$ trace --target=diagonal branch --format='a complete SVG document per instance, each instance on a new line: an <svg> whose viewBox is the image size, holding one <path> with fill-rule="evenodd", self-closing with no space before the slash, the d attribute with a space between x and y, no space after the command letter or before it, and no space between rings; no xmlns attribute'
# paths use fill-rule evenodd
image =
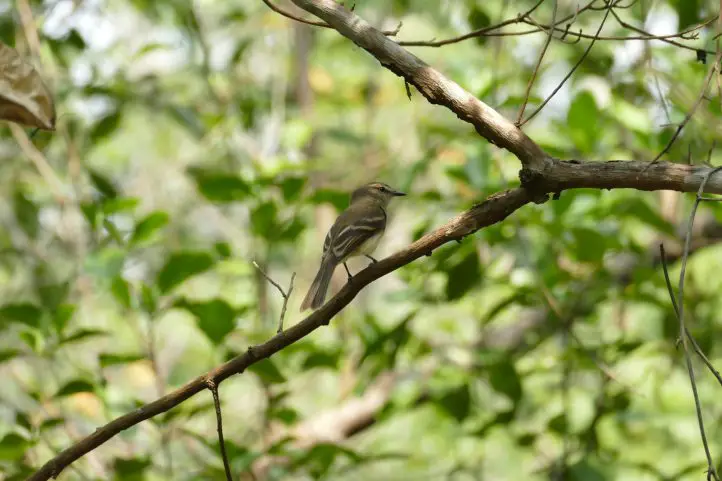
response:
<svg viewBox="0 0 722 481"><path fill-rule="evenodd" d="M322 326L327 325L338 312L350 303L363 288L375 280L421 257L431 254L433 250L448 242L459 240L487 226L500 222L516 210L532 200L527 190L518 188L493 195L483 202L462 213L446 224L418 240L403 250L368 267L354 276L354 282L345 285L337 295L301 322L276 335L265 343L249 348L247 352L196 378L180 388L160 398L108 423L49 461L30 477L27 481L44 481L56 476L71 463L106 442L119 433L143 421L169 410L202 391L208 388L208 379L213 379L216 385L233 375L244 372L249 366L272 355Z"/></svg>
<svg viewBox="0 0 722 481"><path fill-rule="evenodd" d="M351 11L331 0L292 0L296 5L322 19L340 33L371 54L385 67L415 87L430 103L446 106L462 120L473 125L478 133L492 143L511 152L518 157L525 167L532 170L543 171L547 163L548 155L523 132L511 122L496 111L435 69L385 36Z"/></svg>

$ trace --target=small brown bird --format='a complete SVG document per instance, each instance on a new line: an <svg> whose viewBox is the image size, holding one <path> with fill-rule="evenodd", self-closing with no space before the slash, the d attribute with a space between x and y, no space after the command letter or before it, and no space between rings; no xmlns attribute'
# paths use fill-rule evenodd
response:
<svg viewBox="0 0 722 481"><path fill-rule="evenodd" d="M352 192L350 206L340 214L326 236L324 244L321 265L311 286L301 305L301 311L310 308L316 309L323 304L333 272L338 264L343 263L350 281L352 276L345 261L350 257L364 255L373 262L377 262L371 255L377 246L385 230L387 219L386 208L393 197L407 195L395 190L386 184L379 182L373 182L358 188Z"/></svg>

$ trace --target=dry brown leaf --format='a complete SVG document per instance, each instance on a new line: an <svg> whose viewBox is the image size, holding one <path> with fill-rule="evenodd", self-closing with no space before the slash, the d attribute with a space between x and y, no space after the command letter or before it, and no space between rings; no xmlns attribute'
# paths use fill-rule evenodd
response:
<svg viewBox="0 0 722 481"><path fill-rule="evenodd" d="M0 119L6 120L48 130L54 130L56 117L53 99L38 73L33 66L23 60L16 50L0 42Z"/></svg>

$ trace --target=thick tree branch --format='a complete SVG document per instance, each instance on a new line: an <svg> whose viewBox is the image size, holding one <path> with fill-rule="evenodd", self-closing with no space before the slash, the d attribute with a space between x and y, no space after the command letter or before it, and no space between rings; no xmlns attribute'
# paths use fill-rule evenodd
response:
<svg viewBox="0 0 722 481"><path fill-rule="evenodd" d="M30 477L29 481L47 480L58 475L65 467L126 429L171 409L207 388L207 379L213 379L218 384L229 377L243 372L252 364L270 356L329 322L336 314L353 300L363 287L377 279L423 256L431 254L433 250L446 243L460 239L475 232L484 227L500 222L513 212L533 200L526 190L520 188L493 195L483 202L456 217L446 224L418 240L405 249L368 267L354 276L352 283L348 283L328 302L301 322L278 334L265 343L249 348L247 352L200 376L175 391L112 421L67 449L48 462Z"/></svg>
<svg viewBox="0 0 722 481"><path fill-rule="evenodd" d="M292 0L296 5L322 19L343 35L370 53L385 67L401 77L416 88L430 103L446 106L462 120L473 125L479 134L497 146L507 149L519 158L525 168L538 171L543 171L549 156L523 132L503 116L417 57L386 37L352 12L332 0Z"/></svg>
<svg viewBox="0 0 722 481"><path fill-rule="evenodd" d="M543 174L523 169L520 173L522 185L545 192L559 192L572 188L595 188L599 189L630 188L643 191L670 190L682 192L696 192L707 175L713 169L705 166L660 162L652 164L646 161L620 161L588 162L579 160L565 161L555 159ZM722 175L717 174L709 178L704 192L722 194Z"/></svg>

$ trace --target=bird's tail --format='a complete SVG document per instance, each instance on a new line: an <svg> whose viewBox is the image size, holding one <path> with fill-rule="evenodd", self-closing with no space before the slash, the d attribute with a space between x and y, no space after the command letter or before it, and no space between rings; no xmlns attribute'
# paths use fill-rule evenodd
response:
<svg viewBox="0 0 722 481"><path fill-rule="evenodd" d="M322 260L321 265L301 305L300 311L310 308L315 309L321 306L324 302L331 279L336 266L336 263L332 256L325 256Z"/></svg>

